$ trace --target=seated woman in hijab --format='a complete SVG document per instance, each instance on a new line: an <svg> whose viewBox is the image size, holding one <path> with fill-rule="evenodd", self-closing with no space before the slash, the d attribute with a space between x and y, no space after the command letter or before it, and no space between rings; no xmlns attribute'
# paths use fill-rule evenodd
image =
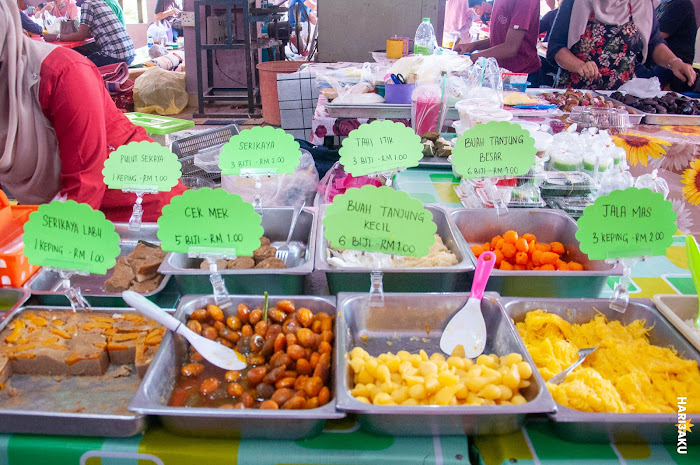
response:
<svg viewBox="0 0 700 465"><path fill-rule="evenodd" d="M79 18L79 13L77 5L71 0L56 0L45 5L39 12L40 15L46 12L50 13L53 17L64 17L70 19L74 19Z"/></svg>
<svg viewBox="0 0 700 465"><path fill-rule="evenodd" d="M117 109L106 90L101 76L96 67L83 56L69 49L33 40L22 33L19 12L14 0L0 0L0 30L5 32L0 37L0 122L0 182L21 204L41 204L56 199L70 199L87 204L104 212L107 218L113 221L128 221L137 196L114 190L107 190L103 181L102 170L109 153L120 146L133 141L150 141L143 128L134 125ZM163 205L167 205L172 197L185 191L181 183L170 192L144 196L144 221L157 221Z"/></svg>
<svg viewBox="0 0 700 465"><path fill-rule="evenodd" d="M651 62L670 69L676 77L690 85L694 83L696 75L692 67L685 63L672 52L661 37L651 0L563 0L550 33L547 55L548 60L558 63L561 69L558 87L598 89L616 89L625 82L635 77L635 67L638 63Z"/></svg>

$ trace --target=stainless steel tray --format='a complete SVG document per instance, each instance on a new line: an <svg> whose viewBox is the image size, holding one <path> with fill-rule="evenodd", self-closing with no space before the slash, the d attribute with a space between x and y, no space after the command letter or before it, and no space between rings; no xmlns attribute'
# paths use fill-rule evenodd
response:
<svg viewBox="0 0 700 465"><path fill-rule="evenodd" d="M487 294L481 302L488 336L484 353L503 355L514 352L520 354L533 368L532 385L520 392L529 402L516 406L373 406L358 401L350 394L352 380L347 363L347 356L354 346L360 346L374 356L390 351L394 353L402 349L416 354L421 348L428 353L440 352L439 343L443 328L452 316L468 300L468 294L384 294L384 308L369 308L367 294L342 293L338 297L339 315L336 322L337 341L335 363L337 385L338 409L358 413L361 425L372 433L396 435L427 436L436 435L484 435L509 433L521 427L527 414L554 412L554 402L512 323L499 303L497 294ZM426 325L431 329L426 335Z"/></svg>
<svg viewBox="0 0 700 465"><path fill-rule="evenodd" d="M618 264L608 264L603 261L591 260L580 251L579 244L575 237L578 225L571 217L561 210L545 209L510 209L507 214L499 218L494 209L460 209L452 211L451 216L457 227L469 245L484 244L494 236L512 229L520 234L531 233L536 235L538 241L545 242L557 241L562 243L568 252L569 258L582 264L585 271L505 271L494 269L488 282L487 289L508 296L577 297L595 297L607 284L608 276L622 276L622 266ZM459 290L467 290L471 283L461 283L465 286Z"/></svg>
<svg viewBox="0 0 700 465"><path fill-rule="evenodd" d="M167 405L183 360L187 355L188 342L181 336L168 333L162 343L159 351L153 361L136 396L128 409L139 413L159 416L162 423L168 430L184 435L218 437L284 439L300 439L317 435L322 431L325 420L341 418L345 415L336 411L335 388L331 389L332 397L329 403L319 408L307 410L266 410L250 409L240 410L228 409L173 407ZM298 307L303 306L315 313L323 311L331 315L336 315L335 297L287 296L270 296L271 304L281 299L292 299ZM211 296L186 296L180 302L175 317L184 322L189 314L196 310L214 302ZM260 296L240 295L231 295L234 305L228 310L224 310L225 315L229 316L239 303L247 303L250 307L263 305L264 298Z"/></svg>
<svg viewBox="0 0 700 465"><path fill-rule="evenodd" d="M344 104L335 104L331 102L324 105L329 116L337 118L368 118L391 119L406 119L410 120L412 116L411 104L389 104L383 103L358 105ZM449 107L446 116L446 120L459 120L459 115L455 107Z"/></svg>
<svg viewBox="0 0 700 465"><path fill-rule="evenodd" d="M69 301L62 290L62 282L57 272L41 268L23 287L33 295L36 303L43 305L64 306L69 305ZM113 268L105 275L91 274L87 276L75 276L70 280L73 285L80 288L82 294L91 305L107 307L126 307L120 293L110 293L105 291L104 282L112 276ZM132 252L140 239L155 244L161 244L156 235L159 226L155 223L143 223L139 232L129 231L127 223L115 223L115 229L120 238L119 246L121 250L120 256L125 256ZM143 295L162 307L174 308L179 298L179 294L174 284L170 283L170 276L165 274L159 286L153 291Z"/></svg>
<svg viewBox="0 0 700 465"><path fill-rule="evenodd" d="M304 208L299 217L290 244L289 268L283 269L242 269L238 270L228 269L220 271L230 294L261 294L265 291L271 294L303 294L305 276L313 271L313 259L315 248L314 238L316 233L315 212L313 208ZM199 268L201 260L189 258L186 254L176 253L169 253L158 271L166 275L172 275L182 295L211 293L210 272ZM262 222L264 233L271 241L273 246L279 245L286 240L290 228L294 207L271 207L263 209Z"/></svg>
<svg viewBox="0 0 700 465"><path fill-rule="evenodd" d="M584 91L594 96L601 96L605 99L623 107L629 114L629 120L632 125L636 125L640 124L645 115L645 113L609 97L609 96L612 91L607 91L583 89L577 89L583 91ZM533 95L539 95L545 93L564 93L568 89L558 89L536 88L531 89L527 89L526 93ZM569 115L571 113L562 111L564 115Z"/></svg>
<svg viewBox="0 0 700 465"><path fill-rule="evenodd" d="M0 323L16 309L26 302L30 295L28 291L24 288L0 287Z"/></svg>
<svg viewBox="0 0 700 465"><path fill-rule="evenodd" d="M684 358L700 362L700 353L672 327L654 307L650 299L631 299L626 312L622 313L610 309L608 299L540 299L504 298L503 305L507 313L516 323L524 320L527 312L541 308L559 316L568 322L580 324L589 321L601 312L609 321L619 321L626 325L637 319L644 319L649 329L649 343L663 347L673 346ZM556 411L551 417L554 421L554 428L564 440L588 443L610 443L611 439L618 443L643 442L676 444L678 431L676 425L678 418L676 414L626 414L585 412L571 409L556 403ZM699 435L687 434L688 442L700 443Z"/></svg>
<svg viewBox="0 0 700 465"><path fill-rule="evenodd" d="M700 125L700 115L689 115L667 114L657 114L643 113L644 117L643 122L650 125L682 125L691 126ZM627 107L628 106L610 97L610 95L615 91L596 91L605 96L612 101L618 103ZM642 111L634 109L638 112ZM634 123L638 125L642 123Z"/></svg>
<svg viewBox="0 0 700 465"><path fill-rule="evenodd" d="M20 390L21 395L8 397L7 390L0 392L0 433L21 433L90 436L123 437L133 436L143 431L146 425L146 417L127 411L128 404L136 393L141 381L135 369L130 376L106 380L100 380L95 377L77 376L61 377L59 381L53 376L12 375L10 379L13 387ZM27 306L16 309L0 324L0 332L18 315L24 311L71 311L65 307ZM134 309L122 308L93 307L91 311L111 315L115 313L133 313ZM109 371L116 369L117 365L110 365Z"/></svg>
<svg viewBox="0 0 700 465"><path fill-rule="evenodd" d="M465 275L474 270L473 254L468 251L465 243L449 218L447 212L440 207L433 205L426 205L427 209L433 214L433 220L437 226L437 233L442 237L444 244L457 256L458 264L451 267L409 268L395 268L383 270L383 287L385 292L431 292L438 290L449 292L457 289L457 282L461 275ZM336 294L340 292L364 292L370 289L370 274L373 270L366 268L340 268L329 265L327 261L327 248L322 221L325 214L325 204L319 212L315 263L315 269L326 273L330 294Z"/></svg>

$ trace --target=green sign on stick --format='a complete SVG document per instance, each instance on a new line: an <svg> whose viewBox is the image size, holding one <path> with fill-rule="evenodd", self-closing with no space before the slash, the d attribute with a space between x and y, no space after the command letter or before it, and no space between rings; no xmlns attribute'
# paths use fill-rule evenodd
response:
<svg viewBox="0 0 700 465"><path fill-rule="evenodd" d="M672 243L674 234L677 230L676 222L677 216L673 209L671 202L664 199L662 194L653 192L649 189L629 188L625 190L618 190L596 199L595 203L585 208L582 216L578 221L578 230L575 237L580 243L580 249L592 260L600 260L616 258L661 255L665 255L667 249Z"/></svg>
<svg viewBox="0 0 700 465"><path fill-rule="evenodd" d="M465 132L461 137L457 138L453 153L452 163L459 174L465 178L480 178L518 176L526 174L535 163L536 150L534 144L534 140L529 133L519 125L506 122L489 122L485 124L479 124Z"/></svg>
<svg viewBox="0 0 700 465"><path fill-rule="evenodd" d="M423 157L421 139L412 129L400 123L384 120L386 121L374 121L368 124L364 124L349 133L348 137L343 140L340 150L340 162L346 171L353 176L360 176L398 170L418 166L419 160Z"/></svg>
<svg viewBox="0 0 700 465"><path fill-rule="evenodd" d="M346 193L335 197L332 204L326 208L326 215L323 221L325 237L333 248L360 250L419 257L427 255L435 240L434 236L437 227L433 220L431 212L427 210L419 200L411 198L407 193L384 186L378 187L367 185L359 189L355 188L348 189Z"/></svg>
<svg viewBox="0 0 700 465"><path fill-rule="evenodd" d="M166 147L154 142L142 141L127 144L110 153L109 157L105 162L103 171L104 181L108 188L133 191L153 191L168 192L176 185L181 176L181 165L177 156Z"/></svg>
<svg viewBox="0 0 700 465"><path fill-rule="evenodd" d="M198 190L189 190L171 200L170 204L164 207L158 222L159 228L157 235L161 242L161 247L164 251L186 253L210 253L214 254L233 249L237 256L252 256L254 250L260 247L260 239L263 234L260 215L255 212L251 204L243 201L239 195L229 193L222 189L203 188Z"/></svg>
<svg viewBox="0 0 700 465"><path fill-rule="evenodd" d="M112 222L107 220L102 212L94 210L88 205L70 200L64 202L56 201L41 205L37 211L32 213L24 228L24 252L31 264L87 272L95 274L104 274L116 264L116 257L120 255L119 237Z"/></svg>
<svg viewBox="0 0 700 465"><path fill-rule="evenodd" d="M224 145L220 154L219 166L223 175L260 174L292 174L298 165L301 154L299 147L293 136L287 133L282 129L268 126L245 129L232 137L229 142Z"/></svg>

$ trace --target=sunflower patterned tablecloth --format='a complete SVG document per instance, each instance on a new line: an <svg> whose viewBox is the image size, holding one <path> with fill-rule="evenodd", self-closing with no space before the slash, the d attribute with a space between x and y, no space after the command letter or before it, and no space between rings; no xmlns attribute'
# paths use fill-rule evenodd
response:
<svg viewBox="0 0 700 465"><path fill-rule="evenodd" d="M658 175L666 180L670 189L668 199L673 203L673 207L678 216L678 228L685 233L695 233L700 232L700 177L700 167L700 126L666 126L640 125L616 138L616 143L627 151L631 174L637 176L658 170Z"/></svg>

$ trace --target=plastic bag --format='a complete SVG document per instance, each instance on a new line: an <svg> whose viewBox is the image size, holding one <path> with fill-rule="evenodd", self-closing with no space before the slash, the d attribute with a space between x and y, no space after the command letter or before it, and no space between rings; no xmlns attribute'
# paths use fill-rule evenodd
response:
<svg viewBox="0 0 700 465"><path fill-rule="evenodd" d="M159 44L164 45L169 42L173 42L173 37L171 24L164 20L160 21L155 21L149 24L147 31L147 35L152 37L155 44Z"/></svg>
<svg viewBox="0 0 700 465"><path fill-rule="evenodd" d="M443 73L450 74L465 75L472 64L471 60L465 56L455 55L414 55L398 59L386 72L386 76L393 74L401 74L404 76L414 73L418 76L417 83L422 83L439 82Z"/></svg>
<svg viewBox="0 0 700 465"><path fill-rule="evenodd" d="M244 201L254 203L257 196L261 196L261 203L263 207L280 206L299 206L305 201L307 205L313 205L319 178L312 155L308 151L301 149L302 154L299 164L293 173L273 176L260 176L261 188L256 188L256 179L252 177L239 175L223 175L221 186L228 192L240 195Z"/></svg>
<svg viewBox="0 0 700 465"><path fill-rule="evenodd" d="M429 132L435 132L440 133L447 113L447 97L445 94L445 83L443 79L443 85L433 84L422 84L417 86L411 97L412 111L412 126L416 134L422 136Z"/></svg>
<svg viewBox="0 0 700 465"><path fill-rule="evenodd" d="M652 173L648 173L640 176L636 179L633 186L640 189L647 188L655 192L662 193L665 200L669 193L669 188L666 180L658 176L658 170L654 169Z"/></svg>
<svg viewBox="0 0 700 465"><path fill-rule="evenodd" d="M466 74L467 85L470 90L468 96L476 98L487 98L496 102L501 108L503 104L503 86L501 69L497 62L494 58L480 58L468 70Z"/></svg>
<svg viewBox="0 0 700 465"><path fill-rule="evenodd" d="M365 185L372 185L379 187L383 185L383 178L379 177L374 177L364 176L354 177L349 173L344 170L343 166L340 162L336 162L327 172L318 184L317 190L321 195L321 203L331 203L336 195L344 194L348 188L359 188Z"/></svg>
<svg viewBox="0 0 700 465"><path fill-rule="evenodd" d="M44 12L44 27L48 32L50 34L59 34L61 31L61 25L60 18L55 17L48 12Z"/></svg>
<svg viewBox="0 0 700 465"><path fill-rule="evenodd" d="M660 83L658 77L653 77L648 79L638 78L633 78L622 85L618 90L621 92L626 92L634 96L641 98L653 98L662 95Z"/></svg>
<svg viewBox="0 0 700 465"><path fill-rule="evenodd" d="M166 71L157 67L147 69L141 76L136 79L133 91L134 93L134 99L135 111L145 113L165 115L174 115L179 113L187 106L188 100L188 95L186 90L185 73L181 73L172 71Z"/></svg>

